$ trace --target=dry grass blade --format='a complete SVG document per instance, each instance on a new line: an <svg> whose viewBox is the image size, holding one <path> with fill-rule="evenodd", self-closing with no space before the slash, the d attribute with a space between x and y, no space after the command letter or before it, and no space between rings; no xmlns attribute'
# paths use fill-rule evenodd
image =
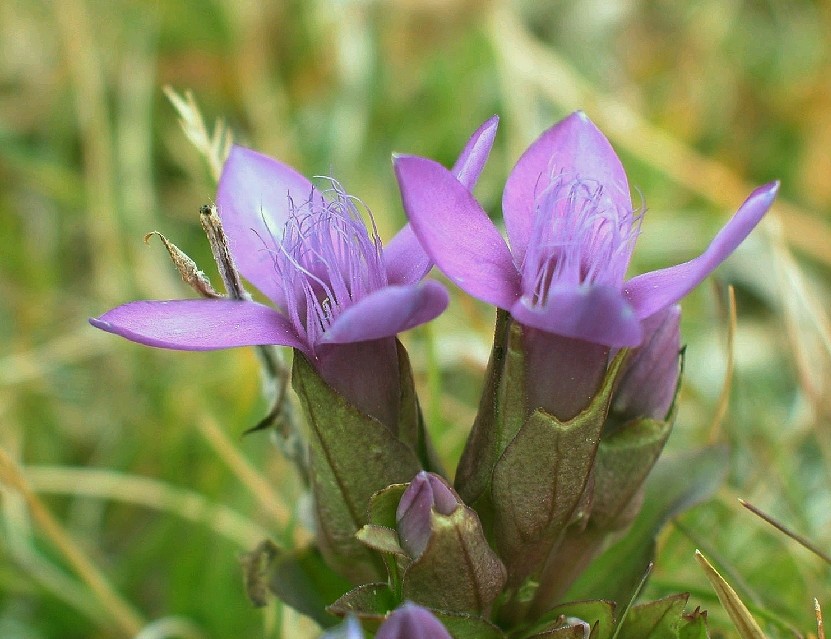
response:
<svg viewBox="0 0 831 639"><path fill-rule="evenodd" d="M233 142L233 136L220 118L216 120L213 132L209 132L193 95L190 91L186 91L183 95L177 94L170 85L163 88L165 94L180 116L180 123L185 134L188 139L207 161L214 180L218 181L223 164L229 153Z"/></svg>
<svg viewBox="0 0 831 639"><path fill-rule="evenodd" d="M135 636L145 624L141 615L114 590L106 578L59 523L31 488L22 471L2 447L0 449L0 481L16 491L24 498L34 520L43 534L51 541L90 589L99 599L104 609L108 611L113 622L128 636Z"/></svg>
<svg viewBox="0 0 831 639"><path fill-rule="evenodd" d="M700 552L696 550L696 559L703 568L708 579L716 593L722 605L726 610L742 639L767 639L765 634L736 593Z"/></svg>
<svg viewBox="0 0 831 639"><path fill-rule="evenodd" d="M668 133L651 125L623 102L612 95L601 93L576 71L573 66L553 50L534 38L511 11L497 2L491 18L491 37L506 68L506 75L513 86L521 76L525 82L521 94L528 95L529 87L535 87L553 104L566 111L582 108L589 110L594 121L615 144L685 187L720 207L733 211L754 188L721 163L707 158ZM783 220L783 232L789 244L798 248L824 264L831 264L831 229L817 217L780 198L776 205L776 212Z"/></svg>
<svg viewBox="0 0 831 639"><path fill-rule="evenodd" d="M157 480L106 470L78 468L38 466L26 468L30 485L38 492L48 493L80 495L135 504L158 510L174 513L183 518L207 525L218 534L238 544L241 548L248 549L268 535L266 530L226 506L213 504L197 493L173 487Z"/></svg>
<svg viewBox="0 0 831 639"><path fill-rule="evenodd" d="M197 425L200 433L213 450L259 502L266 512L280 529L285 529L289 522L291 517L290 511L264 478L235 447L226 434L209 414L203 413L198 420Z"/></svg>
<svg viewBox="0 0 831 639"><path fill-rule="evenodd" d="M722 388L717 405L709 430L709 442L714 443L718 440L718 436L729 407L730 393L733 378L735 354L734 346L737 323L737 315L735 293L734 289L731 285L728 289L728 305L727 310L728 318L726 356L726 368Z"/></svg>
<svg viewBox="0 0 831 639"><path fill-rule="evenodd" d="M822 611L818 600L815 597L814 601L814 605L817 622L817 639L825 639L824 624L823 620Z"/></svg>
<svg viewBox="0 0 831 639"><path fill-rule="evenodd" d="M831 557L816 546L813 542L791 530L786 526L774 518L743 499L739 499L740 504L771 525L813 553L827 563L831 565Z"/></svg>

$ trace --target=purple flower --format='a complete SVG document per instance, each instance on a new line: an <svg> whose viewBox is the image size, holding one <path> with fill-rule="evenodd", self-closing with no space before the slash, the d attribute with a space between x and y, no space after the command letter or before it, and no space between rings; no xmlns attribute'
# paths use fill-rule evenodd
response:
<svg viewBox="0 0 831 639"><path fill-rule="evenodd" d="M395 166L407 215L424 248L446 275L470 295L506 310L521 324L546 332L613 347L637 346L643 340L643 321L680 300L727 258L751 231L771 205L779 185L773 182L755 190L699 258L624 281L641 220L632 205L627 177L610 144L583 112L576 112L546 131L525 151L508 178L503 195L503 211L510 248L472 195L445 169L431 160L410 156L397 156Z"/></svg>
<svg viewBox="0 0 831 639"><path fill-rule="evenodd" d="M383 249L370 214L364 215L363 205L332 179L321 189L287 165L253 151L234 146L224 166L218 189L217 204L231 253L241 274L273 302L274 308L248 299L199 299L131 302L90 320L94 326L149 346L185 350L209 350L242 346L269 345L291 346L303 352L326 378L340 375L347 359L352 369L364 362L356 362L357 350L345 346L382 341L439 315L447 305L447 292L435 281L420 282L432 265L408 225ZM472 189L489 154L498 121L494 116L473 134L452 170L462 188ZM394 353L394 344L383 344L374 350Z"/></svg>
<svg viewBox="0 0 831 639"><path fill-rule="evenodd" d="M381 626L376 635L376 639L451 639L451 636L439 620L427 609L406 601L402 606L391 613Z"/></svg>

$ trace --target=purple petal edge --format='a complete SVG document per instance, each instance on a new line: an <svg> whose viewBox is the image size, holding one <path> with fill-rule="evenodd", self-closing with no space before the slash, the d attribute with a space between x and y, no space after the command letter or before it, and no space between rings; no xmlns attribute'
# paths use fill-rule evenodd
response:
<svg viewBox="0 0 831 639"><path fill-rule="evenodd" d="M500 118L495 114L483 123L471 136L453 167L451 171L456 177L467 189L472 191L477 182L491 151Z"/></svg>
<svg viewBox="0 0 831 639"><path fill-rule="evenodd" d="M191 351L213 350L243 346L270 345L290 346L306 351L306 345L299 339L289 321L274 309L256 302L231 300L171 300L167 301L136 301L114 308L98 318L90 318L89 322L95 327L145 345L162 348Z"/></svg>
<svg viewBox="0 0 831 639"><path fill-rule="evenodd" d="M375 292L344 311L324 334L324 343L348 343L372 340L395 335L433 319L443 312L449 303L449 297L445 288L437 282L428 281L418 286L389 286Z"/></svg>
<svg viewBox="0 0 831 639"><path fill-rule="evenodd" d="M291 167L258 152L234 145L224 165L218 186L216 203L233 257L241 274L280 307L284 305L282 290L277 281L272 254L277 248L274 241L281 241L284 226L289 216L291 198L298 207L310 199L313 187L310 181Z"/></svg>
<svg viewBox="0 0 831 639"><path fill-rule="evenodd" d="M591 287L563 288L552 287L545 307L532 306L524 297L513 306L511 313L518 322L540 330L611 347L627 347L640 345L643 336L640 322L631 307L619 291L609 286L589 286Z"/></svg>
<svg viewBox="0 0 831 639"><path fill-rule="evenodd" d="M439 267L454 283L474 297L508 310L520 296L520 276L502 236L471 194L446 168L431 160L414 156L397 156L394 162L404 207L414 231L425 250Z"/></svg>
<svg viewBox="0 0 831 639"><path fill-rule="evenodd" d="M624 286L624 292L639 318L644 319L679 301L699 284L723 262L741 243L757 225L773 203L779 187L779 181L760 186L753 191L736 213L718 233L704 252L697 258L675 266L643 274L628 281Z"/></svg>
<svg viewBox="0 0 831 639"><path fill-rule="evenodd" d="M553 173L562 173L585 180L593 180L602 185L606 194L620 210L631 209L631 199L626 174L613 148L604 135L583 112L577 111L542 133L528 148L519 159L510 173L504 189L502 204L505 223L512 252L518 265L522 262L529 239L532 232L537 193L548 185L549 176Z"/></svg>
<svg viewBox="0 0 831 639"><path fill-rule="evenodd" d="M409 222L392 239L384 249L384 260L387 271L388 281L392 284L414 284L423 279L433 266L433 262L423 249ZM499 120L498 116L493 116L481 125L471 136L453 167L452 172L460 182L469 190L473 189L489 156L495 136Z"/></svg>

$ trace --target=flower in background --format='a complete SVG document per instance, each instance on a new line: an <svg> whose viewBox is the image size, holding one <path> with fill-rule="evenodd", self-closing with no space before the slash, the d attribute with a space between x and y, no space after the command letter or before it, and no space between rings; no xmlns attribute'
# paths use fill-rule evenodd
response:
<svg viewBox="0 0 831 639"><path fill-rule="evenodd" d="M643 321L680 300L731 254L761 219L774 200L779 183L770 183L755 190L701 256L685 263L638 276L624 281L641 220L633 208L626 174L609 142L583 112L576 112L543 133L522 155L507 180L503 196L503 211L510 248L469 191L462 188L447 170L429 159L410 156L397 156L395 164L405 210L425 250L448 277L469 294L510 312L517 322L542 331L611 347L637 347L643 339Z"/></svg>
<svg viewBox="0 0 831 639"><path fill-rule="evenodd" d="M427 609L406 601L404 604L389 614L387 618L381 625L375 635L376 639L452 639L450 634L436 617ZM351 616L346 619L344 623L324 634L320 639L365 639L360 623L356 617Z"/></svg>
<svg viewBox="0 0 831 639"><path fill-rule="evenodd" d="M391 613L379 629L376 635L376 639L451 639L451 636L439 620L427 609L406 601L402 606Z"/></svg>

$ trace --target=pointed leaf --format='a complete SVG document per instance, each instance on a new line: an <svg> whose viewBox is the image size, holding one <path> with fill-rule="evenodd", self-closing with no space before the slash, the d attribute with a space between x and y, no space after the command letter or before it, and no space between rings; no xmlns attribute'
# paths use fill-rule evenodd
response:
<svg viewBox="0 0 831 639"><path fill-rule="evenodd" d="M597 558L581 576L567 594L569 598L577 599L600 596L606 599L622 602L629 601L639 585L648 565L654 557L654 538L669 519L711 495L723 481L727 467L727 452L724 446L712 446L660 459L645 484L645 499L640 513L626 535Z"/></svg>
<svg viewBox="0 0 831 639"><path fill-rule="evenodd" d="M710 639L707 627L707 612L697 608L693 613L684 616L679 632L679 639Z"/></svg>
<svg viewBox="0 0 831 639"><path fill-rule="evenodd" d="M585 639L586 635L586 628L584 624L571 624L573 625L562 626L558 628L546 631L529 636L528 639Z"/></svg>
<svg viewBox="0 0 831 639"><path fill-rule="evenodd" d="M389 612L397 607L398 603L393 593L385 583L372 583L359 586L349 591L326 608L328 613L342 617L348 614L353 614L363 621L366 628L371 631L376 630Z"/></svg>
<svg viewBox="0 0 831 639"><path fill-rule="evenodd" d="M431 609L431 611L442 623L454 639L505 639L505 635L499 628L488 621L480 617L472 615L453 613L441 610Z"/></svg>
<svg viewBox="0 0 831 639"><path fill-rule="evenodd" d="M320 552L314 546L288 552L278 551L269 563L267 570L267 578L268 588L286 604L303 614L310 617L323 627L329 627L337 623L338 619L326 611L326 607L349 589L349 583L336 574L325 562Z"/></svg>
<svg viewBox="0 0 831 639"><path fill-rule="evenodd" d="M601 440L597 458L595 478L595 496L592 506L591 523L601 529L616 529L628 525L637 512L625 513L625 512L657 460L671 431L672 421L662 421L643 419L625 425L613 435Z"/></svg>
<svg viewBox="0 0 831 639"><path fill-rule="evenodd" d="M689 597L688 593L671 596L663 599L642 604L632 607L628 612L617 634L617 639L678 639L678 630L681 624L684 607Z"/></svg>
<svg viewBox="0 0 831 639"><path fill-rule="evenodd" d="M367 524L357 531L356 538L368 547L379 552L400 555L404 556L406 554L399 544L398 535L395 530L384 526L379 526L371 524Z"/></svg>
<svg viewBox="0 0 831 639"><path fill-rule="evenodd" d="M373 524L390 528L395 530L397 524L396 517L396 513L400 500L406 489L408 484L401 483L389 486L376 492L370 499L369 512L368 520Z"/></svg>
<svg viewBox="0 0 831 639"><path fill-rule="evenodd" d="M564 623L573 620L586 622L592 629L592 639L609 639L614 631L614 621L615 603L602 600L591 600L564 603L553 608L540 617L533 631L540 632L557 627L560 623Z"/></svg>
<svg viewBox="0 0 831 639"><path fill-rule="evenodd" d="M733 589L723 578L700 552L696 550L696 559L703 569L718 597L720 602L727 612L742 639L768 639L749 611Z"/></svg>

